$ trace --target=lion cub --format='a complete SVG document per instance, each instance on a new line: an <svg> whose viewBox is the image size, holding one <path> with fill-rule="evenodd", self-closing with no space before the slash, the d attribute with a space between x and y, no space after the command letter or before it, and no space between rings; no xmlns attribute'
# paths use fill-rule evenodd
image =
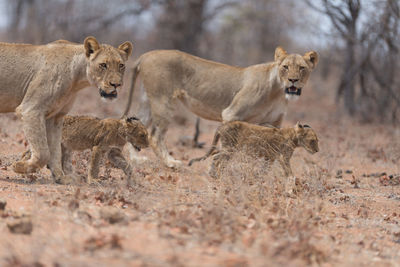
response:
<svg viewBox="0 0 400 267"><path fill-rule="evenodd" d="M81 151L87 149L91 149L92 153L89 167L87 183L91 183L92 179L97 179L99 171L99 166L101 162L101 158L106 154L110 162L116 167L122 169L127 176L128 185L131 181L132 169L122 154L122 149L126 143L131 143L139 152L141 148L148 147L148 134L146 129L142 123L135 117L116 119L109 118L105 119L100 119L88 116L65 116L63 125L62 140L62 148L63 168L65 173L72 173L71 159L72 151Z"/></svg>
<svg viewBox="0 0 400 267"><path fill-rule="evenodd" d="M217 129L213 140L211 149L203 157L192 159L189 163L189 167L196 161L200 161L206 159L216 150L216 145L221 137L221 151L217 153L213 156L213 160L210 171L210 176L216 177L215 167L220 168L223 160L229 160L233 152L240 150L244 151L250 155L259 158L264 158L267 162L271 163L277 159L284 170L286 176L292 176L292 171L290 165L290 159L296 147L303 147L311 154L318 152L318 139L314 130L307 125L302 125L298 123L293 127L289 128L273 128L251 124L239 121L224 123Z"/></svg>

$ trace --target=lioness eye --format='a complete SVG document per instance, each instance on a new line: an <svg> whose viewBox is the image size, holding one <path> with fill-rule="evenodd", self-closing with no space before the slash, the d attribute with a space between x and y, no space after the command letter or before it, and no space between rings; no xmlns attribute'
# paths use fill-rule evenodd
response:
<svg viewBox="0 0 400 267"><path fill-rule="evenodd" d="M284 67L283 65L284 69L288 70L288 65L284 65Z"/></svg>
<svg viewBox="0 0 400 267"><path fill-rule="evenodd" d="M121 69L125 67L125 65L121 63L120 65L119 63L119 68L121 68Z"/></svg>
<svg viewBox="0 0 400 267"><path fill-rule="evenodd" d="M105 63L101 63L99 64L100 68L105 69L107 69L107 64Z"/></svg>
<svg viewBox="0 0 400 267"><path fill-rule="evenodd" d="M306 68L304 66L300 66L299 68L300 70L304 70Z"/></svg>

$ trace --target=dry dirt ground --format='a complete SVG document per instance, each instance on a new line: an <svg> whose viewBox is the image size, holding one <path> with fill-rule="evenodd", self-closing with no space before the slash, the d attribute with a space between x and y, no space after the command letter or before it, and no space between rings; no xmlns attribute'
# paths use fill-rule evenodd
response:
<svg viewBox="0 0 400 267"><path fill-rule="evenodd" d="M311 156L302 149L297 149L292 159L292 167L297 179L297 196L287 197L285 191L288 181L283 178L279 167L274 165L267 169L258 162L239 155L229 163L229 167L217 181L207 175L209 160L175 171L164 168L149 149L140 152L150 160L135 167L135 176L141 185L126 189L124 175L120 170L103 168L101 172L103 180L97 185L78 184L67 186L54 184L46 168L36 174L25 177L14 173L10 166L25 149L26 144L19 120L12 114L0 114L0 266L231 266L400 266L400 187L399 183L400 129L392 126L361 124L344 116L325 92L319 92L311 83L299 101L291 104L284 126L293 125L297 121L311 125L319 135L321 151ZM208 149L217 123L202 121L202 134L199 139L208 143L204 149L191 148L178 143L181 137L193 134L193 116L173 124L168 134L168 145L173 155L187 163L189 159L203 154ZM72 113L119 117L125 105L125 94L115 103L101 103L96 89L87 89L81 93ZM88 153L75 154L74 166L79 175L86 176ZM2 211L1 200L7 204Z"/></svg>

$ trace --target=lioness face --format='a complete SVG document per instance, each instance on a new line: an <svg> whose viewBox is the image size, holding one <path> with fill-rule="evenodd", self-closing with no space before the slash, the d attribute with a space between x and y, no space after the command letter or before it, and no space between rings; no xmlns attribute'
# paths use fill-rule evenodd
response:
<svg viewBox="0 0 400 267"><path fill-rule="evenodd" d="M127 141L131 143L135 148L135 149L139 151L142 149L140 148L145 148L149 146L148 135L148 133L144 125L137 118L133 117L126 119L126 125Z"/></svg>
<svg viewBox="0 0 400 267"><path fill-rule="evenodd" d="M288 55L282 62L279 67L280 77L284 85L285 90L286 98L291 99L296 99L301 95L302 89L306 83L309 77L311 71L305 61L301 56L297 55Z"/></svg>
<svg viewBox="0 0 400 267"><path fill-rule="evenodd" d="M313 51L307 53L303 56L296 54L287 54L285 50L279 47L275 51L275 59L279 64L279 76L284 86L285 94L286 98L290 100L294 99L295 100L301 95L302 89L306 84L308 79L311 72L315 67L318 61L318 54Z"/></svg>
<svg viewBox="0 0 400 267"><path fill-rule="evenodd" d="M100 96L106 99L113 99L117 97L118 91L121 87L123 82L123 77L125 69L125 63L132 52L132 44L129 42L122 43L117 49L109 45L100 45L94 37L89 37L85 39L84 45L88 61L87 68L87 78L91 84L99 89Z"/></svg>

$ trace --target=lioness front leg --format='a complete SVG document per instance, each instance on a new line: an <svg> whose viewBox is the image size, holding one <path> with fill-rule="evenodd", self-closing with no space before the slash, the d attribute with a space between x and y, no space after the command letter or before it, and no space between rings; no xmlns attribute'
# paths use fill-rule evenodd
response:
<svg viewBox="0 0 400 267"><path fill-rule="evenodd" d="M52 173L53 178L56 183L64 184L68 184L72 183L76 180L72 173L72 172L66 175L63 170L62 165L61 137L62 133L63 117L64 116L61 115L51 118L46 121L47 139L51 157L50 157L48 165Z"/></svg>
<svg viewBox="0 0 400 267"><path fill-rule="evenodd" d="M253 116L256 108L259 104L263 101L265 92L261 92L257 90L258 87L251 84L240 89L233 99L229 106L223 110L221 115L223 122L238 121L247 121L248 118Z"/></svg>
<svg viewBox="0 0 400 267"><path fill-rule="evenodd" d="M177 168L181 166L182 162L173 158L169 153L166 146L165 141L165 136L169 123L168 119L166 119L160 116L153 115L153 120L151 132L151 136L149 140L152 148L156 155L161 158L164 163L167 167L173 168Z"/></svg>
<svg viewBox="0 0 400 267"><path fill-rule="evenodd" d="M123 155L120 149L118 148L113 148L108 152L108 156L107 154L109 160L113 165L115 167L120 169L124 171L124 172L127 177L127 183L128 185L132 185L132 178L131 180L132 173L132 169L130 165L126 160Z"/></svg>
<svg viewBox="0 0 400 267"><path fill-rule="evenodd" d="M50 158L50 154L47 141L46 127L45 118L44 114L30 110L23 112L25 111L20 112L22 117L23 129L26 138L30 146L31 154L29 158L23 159L13 164L13 170L17 173L25 174L35 172L42 167L47 164Z"/></svg>

